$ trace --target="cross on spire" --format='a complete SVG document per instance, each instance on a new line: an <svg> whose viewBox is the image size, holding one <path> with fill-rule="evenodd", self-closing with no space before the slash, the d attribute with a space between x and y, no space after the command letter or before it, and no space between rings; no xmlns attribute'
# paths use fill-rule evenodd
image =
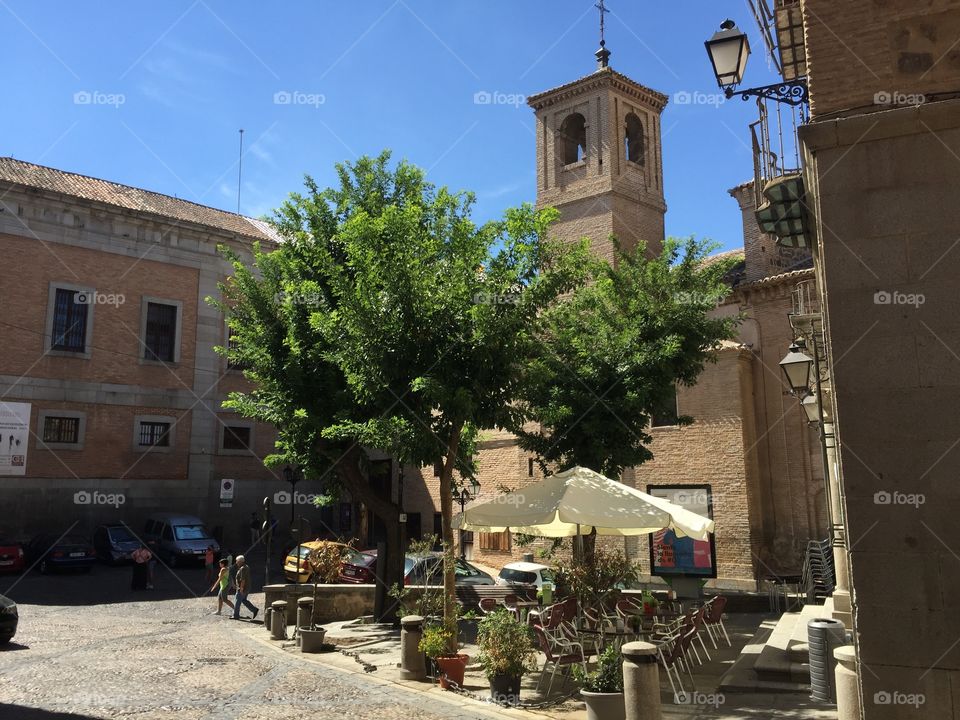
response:
<svg viewBox="0 0 960 720"><path fill-rule="evenodd" d="M609 63L610 51L605 48L605 15L611 11L605 5L605 0L599 0L595 7L599 10L600 22L600 47L595 54L598 61L598 69L602 69L608 67Z"/></svg>

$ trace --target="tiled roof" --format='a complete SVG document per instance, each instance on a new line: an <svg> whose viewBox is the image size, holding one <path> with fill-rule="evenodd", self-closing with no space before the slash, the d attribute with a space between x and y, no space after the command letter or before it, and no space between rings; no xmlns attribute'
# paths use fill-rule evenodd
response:
<svg viewBox="0 0 960 720"><path fill-rule="evenodd" d="M532 95L527 98L528 105L537 108L549 97L552 101L554 96L563 97L567 93L574 93L588 90L595 84L609 82L620 83L621 87L632 92L661 111L668 101L668 97L631 79L625 75L607 67L575 80L539 93Z"/></svg>
<svg viewBox="0 0 960 720"><path fill-rule="evenodd" d="M9 157L0 157L0 182L7 182L31 188L55 192L138 212L147 213L169 219L201 225L225 232L267 242L276 242L280 239L270 226L262 221L159 193L17 160Z"/></svg>

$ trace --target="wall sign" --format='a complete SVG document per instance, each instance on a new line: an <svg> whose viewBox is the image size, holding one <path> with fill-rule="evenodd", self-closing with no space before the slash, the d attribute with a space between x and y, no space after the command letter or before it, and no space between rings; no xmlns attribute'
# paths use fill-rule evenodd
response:
<svg viewBox="0 0 960 720"><path fill-rule="evenodd" d="M27 454L30 431L31 404L27 403L5 402L0 402L0 476L24 476L25 472Z"/></svg>
<svg viewBox="0 0 960 720"><path fill-rule="evenodd" d="M710 534L709 540L698 540L688 537L678 537L673 530L664 529L650 535L650 559L651 575L666 577L692 577L717 578L715 543L714 534ZM711 485L666 485L656 486L648 485L647 490L648 494L664 499L699 515L713 519Z"/></svg>

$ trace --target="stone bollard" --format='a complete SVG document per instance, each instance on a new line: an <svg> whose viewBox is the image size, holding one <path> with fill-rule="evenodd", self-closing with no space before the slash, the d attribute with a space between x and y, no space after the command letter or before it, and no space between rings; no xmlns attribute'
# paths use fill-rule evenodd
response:
<svg viewBox="0 0 960 720"><path fill-rule="evenodd" d="M296 628L313 628L313 596L304 596L297 599L297 609Z"/></svg>
<svg viewBox="0 0 960 720"><path fill-rule="evenodd" d="M279 600L273 602L271 606L271 638L274 640L282 640L286 639L286 615L287 601Z"/></svg>
<svg viewBox="0 0 960 720"><path fill-rule="evenodd" d="M845 645L834 649L834 657L838 663L835 672L838 720L859 720L861 716L860 709L860 699L858 687L858 677L855 651L853 645Z"/></svg>
<svg viewBox="0 0 960 720"><path fill-rule="evenodd" d="M401 678L409 680L426 680L426 670L423 652L418 648L422 633L424 618L420 616L412 615L401 618Z"/></svg>
<svg viewBox="0 0 960 720"><path fill-rule="evenodd" d="M655 645L645 642L631 642L622 646L625 706L627 720L662 720L660 693L659 670L657 664L657 649Z"/></svg>

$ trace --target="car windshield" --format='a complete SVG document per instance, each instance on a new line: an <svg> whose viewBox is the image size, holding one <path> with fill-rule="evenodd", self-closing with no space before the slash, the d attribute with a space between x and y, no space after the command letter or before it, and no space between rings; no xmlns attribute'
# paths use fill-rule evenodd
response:
<svg viewBox="0 0 960 720"><path fill-rule="evenodd" d="M525 571L509 568L503 568L500 572L499 577L507 582L511 582L529 584L535 584L537 578L536 573L529 571Z"/></svg>
<svg viewBox="0 0 960 720"><path fill-rule="evenodd" d="M462 560L457 560L455 567L455 575L461 577L471 577L478 576L481 574L479 570Z"/></svg>
<svg viewBox="0 0 960 720"><path fill-rule="evenodd" d="M125 527L115 527L109 529L109 535L112 541L117 542L123 542L136 541L136 539L130 531Z"/></svg>
<svg viewBox="0 0 960 720"><path fill-rule="evenodd" d="M201 540L209 538L209 534L203 525L179 525L174 527L175 538L178 540Z"/></svg>

